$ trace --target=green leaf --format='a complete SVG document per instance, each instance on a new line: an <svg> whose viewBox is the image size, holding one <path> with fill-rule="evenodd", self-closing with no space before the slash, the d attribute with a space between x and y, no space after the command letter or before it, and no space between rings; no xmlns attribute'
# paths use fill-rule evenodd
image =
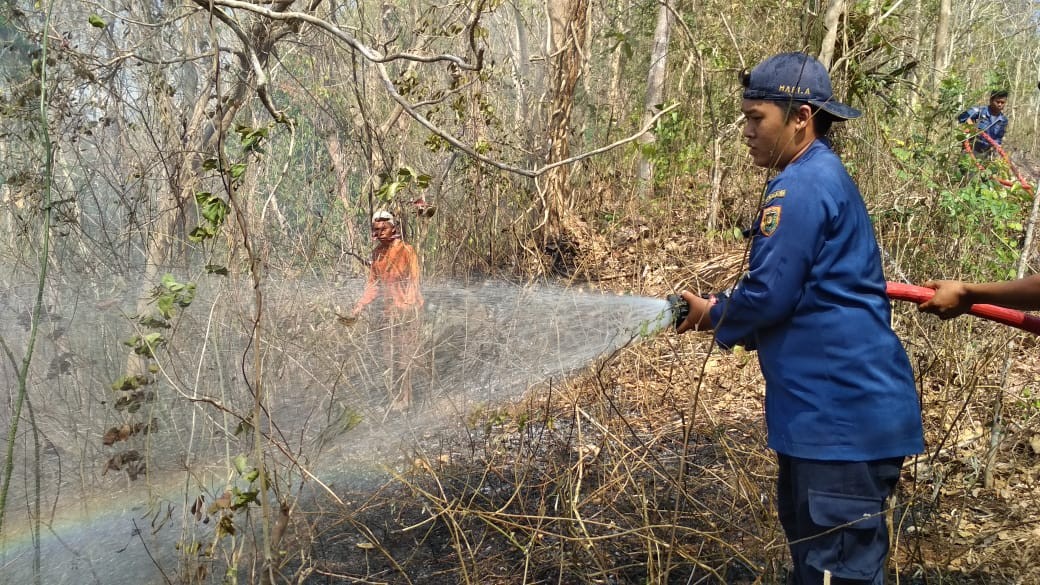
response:
<svg viewBox="0 0 1040 585"><path fill-rule="evenodd" d="M224 221L229 210L228 205L221 199L217 197L211 197L201 204L201 210L202 216L215 227L221 225ZM232 175L235 179L239 178L245 169L245 165L241 165L241 169L232 168Z"/></svg>
<svg viewBox="0 0 1040 585"><path fill-rule="evenodd" d="M237 472L241 476L249 468L248 459L245 455L240 454L234 457L232 461L234 467Z"/></svg>
<svg viewBox="0 0 1040 585"><path fill-rule="evenodd" d="M210 274L214 274L224 276L228 276L229 272L227 268L223 266L211 264L207 264L204 269Z"/></svg>
<svg viewBox="0 0 1040 585"><path fill-rule="evenodd" d="M92 14L88 17L88 21L93 27L100 28L105 28L107 25L106 21L96 14Z"/></svg>
<svg viewBox="0 0 1040 585"><path fill-rule="evenodd" d="M134 346L134 352L138 355L146 357L154 357L154 350L165 344L166 341L160 332L154 332L142 337L135 336L136 342Z"/></svg>
<svg viewBox="0 0 1040 585"><path fill-rule="evenodd" d="M134 390L142 386L150 384L151 380L147 377L142 375L136 375L132 376L125 376L118 379L111 386L112 391L129 391Z"/></svg>
<svg viewBox="0 0 1040 585"><path fill-rule="evenodd" d="M154 317L149 315L138 318L138 322L142 327L153 328L171 328L170 324L166 319Z"/></svg>
<svg viewBox="0 0 1040 585"><path fill-rule="evenodd" d="M256 129L240 126L238 130L241 136L241 141L243 149L248 152L262 152L260 145L262 139L266 138L268 133L268 128L265 127Z"/></svg>
<svg viewBox="0 0 1040 585"><path fill-rule="evenodd" d="M892 148L892 152L895 157L902 162L908 162L912 157L913 153L905 148Z"/></svg>
<svg viewBox="0 0 1040 585"><path fill-rule="evenodd" d="M230 174L233 179L240 179L246 171L247 167L246 163L237 163L232 166L230 170Z"/></svg>
<svg viewBox="0 0 1040 585"><path fill-rule="evenodd" d="M175 300L177 305L183 308L190 306L193 301L196 291L196 287L194 283L191 283L182 294L177 294Z"/></svg>
<svg viewBox="0 0 1040 585"><path fill-rule="evenodd" d="M403 183L395 181L384 184L383 195L383 200L392 200L396 193L404 187Z"/></svg>
<svg viewBox="0 0 1040 585"><path fill-rule="evenodd" d="M161 283L162 287L168 290L174 290L174 286L179 286L177 282L174 278L171 273L165 273L161 278Z"/></svg>
<svg viewBox="0 0 1040 585"><path fill-rule="evenodd" d="M235 490L232 506L232 509L238 509L256 501L257 496L259 492L258 490L254 490L242 492Z"/></svg>
<svg viewBox="0 0 1040 585"><path fill-rule="evenodd" d="M211 238L213 234L209 226L205 227L200 226L193 229L188 235L188 240L196 243Z"/></svg>
<svg viewBox="0 0 1040 585"><path fill-rule="evenodd" d="M168 319L172 318L172 312L174 299L172 295L162 295L157 301L157 310L163 318Z"/></svg>

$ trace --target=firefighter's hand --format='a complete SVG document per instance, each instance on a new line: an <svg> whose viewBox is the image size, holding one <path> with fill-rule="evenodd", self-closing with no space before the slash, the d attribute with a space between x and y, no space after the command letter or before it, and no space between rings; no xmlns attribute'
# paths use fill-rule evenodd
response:
<svg viewBox="0 0 1040 585"><path fill-rule="evenodd" d="M714 303L712 300L704 298L687 290L681 293L682 298L686 301L689 306L689 312L686 319L677 327L677 332L680 334L690 330L699 331L707 331L713 328L710 317L709 310Z"/></svg>
<svg viewBox="0 0 1040 585"><path fill-rule="evenodd" d="M935 314L944 320L956 317L968 312L972 304L968 290L964 282L950 280L926 281L922 286L935 290L934 296L918 306L919 311Z"/></svg>

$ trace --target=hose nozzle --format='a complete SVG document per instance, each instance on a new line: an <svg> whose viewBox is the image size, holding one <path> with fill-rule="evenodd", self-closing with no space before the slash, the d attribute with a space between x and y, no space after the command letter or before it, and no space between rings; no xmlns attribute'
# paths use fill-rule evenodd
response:
<svg viewBox="0 0 1040 585"><path fill-rule="evenodd" d="M671 294L666 297L673 323L674 328L678 328L681 323L686 319L690 311L690 307L686 300L677 294Z"/></svg>

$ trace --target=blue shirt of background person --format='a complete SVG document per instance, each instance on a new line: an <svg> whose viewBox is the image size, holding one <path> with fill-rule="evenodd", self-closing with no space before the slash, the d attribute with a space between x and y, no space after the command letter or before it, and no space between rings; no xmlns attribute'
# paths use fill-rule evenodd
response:
<svg viewBox="0 0 1040 585"><path fill-rule="evenodd" d="M1008 118L1003 112L1007 103L1008 93L1005 89L991 92L989 104L972 107L960 114L957 119L960 123L972 124L978 134L986 133L996 144L1001 145L1008 123ZM972 143L974 152L980 154L988 153L992 149L992 145L983 136L974 136Z"/></svg>

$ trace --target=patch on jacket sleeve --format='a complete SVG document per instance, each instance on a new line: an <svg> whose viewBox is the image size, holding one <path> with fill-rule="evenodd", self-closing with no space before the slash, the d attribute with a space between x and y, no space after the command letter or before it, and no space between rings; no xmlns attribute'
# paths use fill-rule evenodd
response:
<svg viewBox="0 0 1040 585"><path fill-rule="evenodd" d="M762 213L760 224L760 231L764 236L769 237L775 232L778 227L781 215L781 206L772 206L764 209Z"/></svg>
<svg viewBox="0 0 1040 585"><path fill-rule="evenodd" d="M786 194L786 190L783 189L767 194L760 207L765 207L771 202L783 198Z"/></svg>

